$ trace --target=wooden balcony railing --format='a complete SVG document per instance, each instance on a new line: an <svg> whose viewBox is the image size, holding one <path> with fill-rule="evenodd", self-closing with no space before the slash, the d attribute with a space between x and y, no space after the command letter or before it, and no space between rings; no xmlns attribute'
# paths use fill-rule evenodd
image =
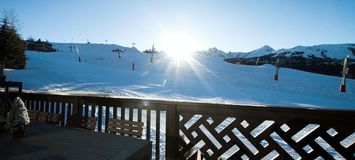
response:
<svg viewBox="0 0 355 160"><path fill-rule="evenodd" d="M75 114L87 117L93 117L97 118L96 131L101 132L106 132L107 124L109 118L130 120L144 122L143 139L149 139L153 141L153 159L191 159L199 149L205 159L317 159L355 159L355 124L355 110L335 110L315 109L293 108L248 106L213 104L182 102L106 97L79 95L61 95L30 93L23 93L22 97L29 109L62 114L61 125L65 126L67 117Z"/></svg>

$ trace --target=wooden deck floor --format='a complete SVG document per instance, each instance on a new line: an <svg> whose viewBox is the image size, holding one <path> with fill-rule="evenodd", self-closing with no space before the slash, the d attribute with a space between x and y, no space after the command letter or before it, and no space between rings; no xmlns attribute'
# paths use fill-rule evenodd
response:
<svg viewBox="0 0 355 160"><path fill-rule="evenodd" d="M26 159L71 159L75 160L82 159L90 160L107 159L150 159L151 153L151 143L146 140L141 140L131 137L85 131L63 127L58 127L51 124L41 123L32 123L26 128L25 137L18 139L11 138L11 134L8 132L0 132L0 160L9 159L14 159L19 160Z"/></svg>

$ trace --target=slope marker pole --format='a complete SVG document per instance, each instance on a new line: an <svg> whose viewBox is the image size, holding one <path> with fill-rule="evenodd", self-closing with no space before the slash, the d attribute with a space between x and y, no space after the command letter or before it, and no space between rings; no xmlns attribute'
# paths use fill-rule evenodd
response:
<svg viewBox="0 0 355 160"><path fill-rule="evenodd" d="M342 76L342 81L340 87L340 92L341 92L345 93L346 91L346 77L348 73L349 69L348 67L348 63L349 55L344 59L343 67Z"/></svg>
<svg viewBox="0 0 355 160"><path fill-rule="evenodd" d="M279 80L279 71L278 73L279 67L279 58L278 58L275 65L276 69L275 75L274 76L274 80L277 81Z"/></svg>

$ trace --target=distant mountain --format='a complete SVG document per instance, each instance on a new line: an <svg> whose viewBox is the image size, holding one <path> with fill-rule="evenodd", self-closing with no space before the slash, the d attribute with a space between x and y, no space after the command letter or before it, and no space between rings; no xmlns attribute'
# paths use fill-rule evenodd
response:
<svg viewBox="0 0 355 160"><path fill-rule="evenodd" d="M215 47L211 48L207 49L209 50L203 51L197 51L197 54L200 55L210 56L214 57L229 58L236 56L235 54L229 54L223 51L218 49Z"/></svg>
<svg viewBox="0 0 355 160"><path fill-rule="evenodd" d="M238 57L243 58L248 58L257 57L269 54L275 52L275 50L269 46L267 45L264 46L258 49L254 50L250 52L247 52L243 54L244 53L240 53L240 56Z"/></svg>
<svg viewBox="0 0 355 160"><path fill-rule="evenodd" d="M271 47L267 45L249 52L225 52L216 48L211 48L206 51L202 51L198 52L207 55L212 55L225 58L252 58L259 57L267 55L271 55L275 57L292 57L296 56L311 57L325 58L338 59L338 60L343 59L348 55L353 59L355 59L355 44L321 44L323 45L305 46L297 46L293 48L287 49L283 49L275 50Z"/></svg>
<svg viewBox="0 0 355 160"><path fill-rule="evenodd" d="M306 46L299 46L289 49L280 49L274 53L278 53L274 56L300 56L307 57L314 56L320 58L344 59L349 54L350 58L355 59L355 44L322 44L324 45Z"/></svg>
<svg viewBox="0 0 355 160"><path fill-rule="evenodd" d="M280 66L290 68L316 73L337 76L341 76L343 65L343 59L349 55L349 78L355 78L355 44L322 44L324 45L306 46L299 46L289 49L281 49L276 51L269 46L265 46L261 48L254 50L250 52L238 52L224 59L226 61L232 63L236 63L250 65L275 64L278 58L280 61Z"/></svg>

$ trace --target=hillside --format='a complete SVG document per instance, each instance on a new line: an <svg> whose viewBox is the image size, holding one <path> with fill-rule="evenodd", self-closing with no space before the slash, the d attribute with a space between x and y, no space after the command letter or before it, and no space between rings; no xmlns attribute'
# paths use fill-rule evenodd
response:
<svg viewBox="0 0 355 160"><path fill-rule="evenodd" d="M348 78L355 78L355 44L329 44L327 45L305 46L299 46L289 49L282 49L275 51L270 46L265 46L259 49L250 52L242 53L233 53L234 56L230 56L225 59L227 62L234 63L239 63L249 65L256 65L258 60L258 65L267 64L275 64L278 58L281 60L281 67L285 67L316 73L335 76L340 76L343 68L343 59L349 55L349 74Z"/></svg>
<svg viewBox="0 0 355 160"><path fill-rule="evenodd" d="M228 54L221 52L206 51L195 55L189 60L178 63L161 53L155 55L154 64L150 63L150 55L141 52L134 48L130 48L114 45L92 44L73 44L79 48L81 62L78 62L78 56L76 52L70 52L70 44L55 43L54 47L59 52L44 52L25 51L29 60L25 70L5 70L9 80L24 82L24 89L36 92L77 93L90 93L139 98L161 99L199 101L214 103L224 103L305 107L319 107L351 109L355 109L355 81L350 79L347 83L347 92L341 94L338 90L341 78L309 73L292 69L282 68L280 72L280 81L273 81L275 69L272 65L252 66L230 64L223 61ZM120 58L112 50L118 48L125 51ZM133 62L135 66L135 71L131 71Z"/></svg>
<svg viewBox="0 0 355 160"><path fill-rule="evenodd" d="M289 49L281 49L275 52L277 55L282 56L280 55L287 56L291 56L298 52L300 54L304 56L302 57L309 57L313 55L318 58L327 57L332 59L336 59L340 60L344 59L347 55L349 55L351 59L355 59L355 52L352 50L355 49L355 44L323 44L325 45L305 46L299 46Z"/></svg>
<svg viewBox="0 0 355 160"><path fill-rule="evenodd" d="M284 56L288 57L293 56L300 56L307 57L314 56L319 58L326 57L333 59L343 60L348 54L350 58L355 59L355 44L322 44L324 45L304 46L298 46L288 49L283 49L275 50L271 47L267 45L249 52L232 52L229 54L233 55L229 58L253 58L267 55L280 56Z"/></svg>

